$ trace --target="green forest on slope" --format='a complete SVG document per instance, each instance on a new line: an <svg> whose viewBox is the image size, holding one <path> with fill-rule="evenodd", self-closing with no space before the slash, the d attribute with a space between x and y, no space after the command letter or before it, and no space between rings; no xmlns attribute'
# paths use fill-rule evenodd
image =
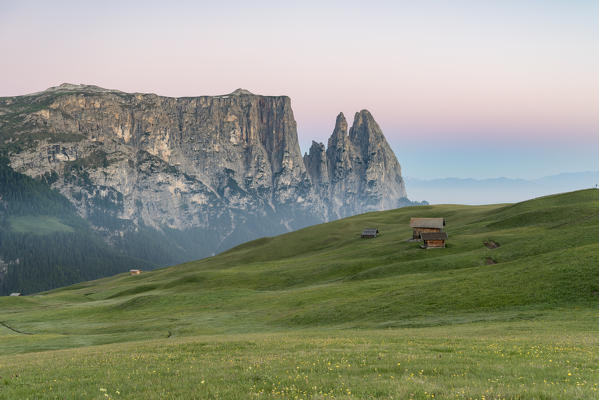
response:
<svg viewBox="0 0 599 400"><path fill-rule="evenodd" d="M142 261L122 254L108 246L96 233L91 230L88 223L78 216L75 209L65 197L50 188L46 181L34 179L14 171L9 167L7 158L0 158L0 295L13 292L32 293L121 272Z"/></svg>
<svg viewBox="0 0 599 400"><path fill-rule="evenodd" d="M0 144L0 296L15 292L30 294L93 279L108 276L134 268L152 269L159 266L171 265L202 257L217 239L208 231L197 228L182 231L165 227L159 229L119 218L117 209L99 195L93 200L103 205L84 219L79 216L75 208L66 197L51 187L56 174L47 174L35 179L15 171L10 167L8 159L1 156L4 150ZM78 160L67 166L81 175L78 179L85 179L87 165L81 165L82 161ZM269 224L256 218L252 219L248 217L245 223L260 227L260 231L269 231ZM249 238L254 236L249 230L243 234Z"/></svg>

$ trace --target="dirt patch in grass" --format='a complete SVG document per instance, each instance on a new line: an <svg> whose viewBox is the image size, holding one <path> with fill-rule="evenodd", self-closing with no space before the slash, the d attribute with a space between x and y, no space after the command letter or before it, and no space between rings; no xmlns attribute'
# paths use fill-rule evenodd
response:
<svg viewBox="0 0 599 400"><path fill-rule="evenodd" d="M500 245L500 244L492 240L488 240L488 241L483 242L486 247L490 249L495 249L501 246Z"/></svg>
<svg viewBox="0 0 599 400"><path fill-rule="evenodd" d="M485 265L492 265L497 264L497 261L496 261L490 257L487 257L485 260Z"/></svg>

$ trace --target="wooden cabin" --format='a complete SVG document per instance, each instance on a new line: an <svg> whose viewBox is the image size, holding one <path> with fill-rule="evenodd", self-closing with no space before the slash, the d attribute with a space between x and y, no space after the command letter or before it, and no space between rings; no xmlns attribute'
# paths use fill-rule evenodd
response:
<svg viewBox="0 0 599 400"><path fill-rule="evenodd" d="M378 233L379 233L378 228L366 228L368 229L364 229L361 235L361 238L376 238Z"/></svg>
<svg viewBox="0 0 599 400"><path fill-rule="evenodd" d="M446 224L444 218L411 218L410 222L410 226L413 230L413 240L421 240L421 233L428 232L428 233L435 232L442 232Z"/></svg>
<svg viewBox="0 0 599 400"><path fill-rule="evenodd" d="M423 242L423 248L442 248L446 247L445 243L448 237L447 232L422 232L420 235Z"/></svg>
<svg viewBox="0 0 599 400"><path fill-rule="evenodd" d="M129 271L131 276L135 275L139 275L141 274L141 270L137 269L132 269Z"/></svg>

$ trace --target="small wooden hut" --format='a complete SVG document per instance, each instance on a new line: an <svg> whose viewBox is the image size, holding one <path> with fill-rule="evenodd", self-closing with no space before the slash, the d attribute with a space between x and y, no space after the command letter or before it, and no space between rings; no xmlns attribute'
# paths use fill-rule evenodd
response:
<svg viewBox="0 0 599 400"><path fill-rule="evenodd" d="M361 235L361 238L376 238L378 233L379 233L378 228L366 228L368 229L364 229Z"/></svg>
<svg viewBox="0 0 599 400"><path fill-rule="evenodd" d="M440 232L443 230L446 223L444 218L411 218L410 222L410 226L413 230L413 240L421 240L421 233L428 232L428 233L435 232Z"/></svg>
<svg viewBox="0 0 599 400"><path fill-rule="evenodd" d="M442 248L446 247L445 243L448 237L447 232L424 232L420 235L423 242L423 248Z"/></svg>
<svg viewBox="0 0 599 400"><path fill-rule="evenodd" d="M137 269L132 269L128 272L130 272L130 275L139 275L141 274L141 270Z"/></svg>

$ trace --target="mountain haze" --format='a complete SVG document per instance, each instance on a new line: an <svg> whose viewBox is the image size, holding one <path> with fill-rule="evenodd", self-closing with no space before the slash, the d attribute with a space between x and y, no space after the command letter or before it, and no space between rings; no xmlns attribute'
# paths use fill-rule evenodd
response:
<svg viewBox="0 0 599 400"><path fill-rule="evenodd" d="M595 187L599 182L599 171L562 173L535 179L495 178L491 179L445 178L428 180L406 177L405 180L410 188L411 198L424 198L432 204L445 204L449 203L474 205L479 204L502 203L521 201L556 193L567 192Z"/></svg>
<svg viewBox="0 0 599 400"><path fill-rule="evenodd" d="M75 211L89 225L86 229L119 254L139 260L140 266L165 265L205 257L251 239L285 232L306 226L368 211L390 209L409 204L399 164L371 114L365 109L356 114L350 131L341 113L327 147L315 143L307 156L301 156L290 97L284 96L260 96L240 88L229 95L174 98L151 94L127 93L86 85L64 84L32 95L0 98L0 148L6 160L5 168L43 183L67 199ZM16 234L14 224L4 229L7 236ZM37 212L37 217L48 218L48 213ZM4 291L22 289L13 286Z"/></svg>

